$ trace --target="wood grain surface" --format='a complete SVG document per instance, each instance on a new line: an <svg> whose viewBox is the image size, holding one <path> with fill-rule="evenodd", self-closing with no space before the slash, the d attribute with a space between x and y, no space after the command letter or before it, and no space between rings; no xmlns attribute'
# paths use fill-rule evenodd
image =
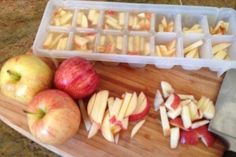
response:
<svg viewBox="0 0 236 157"><path fill-rule="evenodd" d="M63 145L53 146L45 145L36 140L29 132L26 116L23 110L26 106L17 102L0 95L0 120L30 139L38 143L48 149L63 156L82 156L86 157L97 156L119 156L123 157L127 156L132 157L146 156L175 157L200 157L221 157L225 147L221 141L217 139L213 147L209 148L205 147L202 143L194 146L180 144L176 150L171 150L169 147L169 138L163 136L162 131L159 113L154 111L152 108L149 114L146 118L146 123L132 140L130 138L130 132L134 124L129 125L128 131L122 133L118 144L109 143L102 137L101 132L91 139L87 139L87 133L83 124L82 124L76 136ZM208 97L215 101L223 78L218 78L215 73L212 72L207 69L203 69L196 71L186 71L181 69L181 67L175 67L169 70L159 69L152 66L147 66L144 68L130 68L127 64L123 64L116 66L100 63L102 62L94 62L94 66L97 72L100 76L100 84L97 90L106 89L110 90L110 95L117 96L121 96L122 93L129 91L144 91L152 104L157 89L160 89L160 81L164 80L170 82L178 94L193 94L198 99L203 95Z"/></svg>

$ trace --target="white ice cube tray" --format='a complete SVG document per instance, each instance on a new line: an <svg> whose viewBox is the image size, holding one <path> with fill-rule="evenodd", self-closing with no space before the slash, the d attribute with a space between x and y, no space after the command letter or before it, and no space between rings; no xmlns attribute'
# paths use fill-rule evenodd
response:
<svg viewBox="0 0 236 157"><path fill-rule="evenodd" d="M33 50L36 55L57 58L67 58L75 56L80 56L91 60L129 63L130 66L138 67L142 67L148 64L152 64L159 68L169 69L176 65L180 65L187 70L196 70L205 67L217 72L219 76L229 69L236 69L236 14L235 10L228 8L202 7L169 5L147 4L125 3L91 1L66 0L50 0L47 5L33 45ZM121 54L109 54L96 52L96 48L101 34L118 34L123 36L123 49ZM136 35L145 36L150 41L150 55L146 56L138 55L127 55L127 43L129 35ZM92 53L77 51L79 50L72 50L73 36L79 32L96 32L96 37L94 49ZM151 13L151 27L150 31L130 31L128 28L128 20L129 14L136 12L147 12ZM124 29L120 30L103 30L104 12L108 10L120 11L125 12L126 17ZM100 10L100 15L97 27L91 28L79 28L76 24L76 16L80 9L95 9ZM66 33L69 38L67 44L66 50L52 50L44 49L42 45L46 38L47 34L52 31ZM51 21L52 15L56 8L62 8L70 10L73 12L73 16L71 26L67 27L57 26L52 26ZM175 57L159 57L154 55L155 44L165 43L174 39L177 40ZM212 45L221 42L229 42L232 44L229 49L228 54L231 60L218 60L212 59ZM200 40L201 38L204 42L200 49L200 59L184 58L183 51L184 47L191 43ZM220 19L230 23L229 31L224 35L210 35L209 30L210 26L215 26ZM174 22L174 32L157 32L156 27L160 20L163 16ZM189 27L194 24L200 24L203 31L202 33L192 33L184 34L182 28L185 26Z"/></svg>

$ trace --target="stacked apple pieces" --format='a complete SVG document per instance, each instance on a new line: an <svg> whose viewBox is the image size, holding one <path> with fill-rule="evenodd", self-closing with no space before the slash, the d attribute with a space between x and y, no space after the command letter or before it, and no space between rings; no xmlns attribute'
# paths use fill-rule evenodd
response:
<svg viewBox="0 0 236 157"><path fill-rule="evenodd" d="M76 23L78 27L83 28L94 28L98 25L100 13L99 10L91 9L90 10L86 9L84 9L80 10L77 14Z"/></svg>
<svg viewBox="0 0 236 157"><path fill-rule="evenodd" d="M74 49L76 50L88 52L92 52L94 48L94 46L96 35L95 33L78 33L80 34L76 34L74 37Z"/></svg>
<svg viewBox="0 0 236 157"><path fill-rule="evenodd" d="M160 24L158 24L157 31L158 32L173 32L174 30L174 22L172 21L168 22L166 18L167 17L163 17L161 21L160 20Z"/></svg>
<svg viewBox="0 0 236 157"><path fill-rule="evenodd" d="M193 42L193 43L189 45L184 48L184 56L187 58L200 58L200 54L199 50L202 45L204 44L203 40L199 40L195 42Z"/></svg>
<svg viewBox="0 0 236 157"><path fill-rule="evenodd" d="M230 27L229 22L226 22L222 20L221 20L214 26L216 27L210 27L210 33L213 35L222 35L226 34L229 30L229 25Z"/></svg>
<svg viewBox="0 0 236 157"><path fill-rule="evenodd" d="M89 119L83 114L85 114L83 109L81 109L82 115L86 125L91 122L91 126L88 130L88 138L92 138L100 129L102 134L106 140L117 143L119 137L120 131L127 130L128 128L129 122L135 122L139 121L134 127L131 133L131 137L133 137L141 127L144 124L145 120L143 120L148 113L151 107L146 97L142 91L138 96L135 92L133 93L129 93L127 92L122 95L122 98L115 97L109 97L109 91L105 90L102 90L92 96L89 101L87 107L87 114Z"/></svg>
<svg viewBox="0 0 236 157"><path fill-rule="evenodd" d="M215 59L222 60L228 60L230 59L228 54L228 50L231 45L231 43L223 42L224 43L220 43L213 45L212 51L213 55L214 60Z"/></svg>
<svg viewBox="0 0 236 157"><path fill-rule="evenodd" d="M178 147L179 140L184 144L197 144L199 141L199 137L203 143L207 146L211 146L214 142L214 136L208 131L208 127L207 125L214 116L215 112L215 108L213 102L209 98L203 97L198 101L191 95L176 94L174 89L168 82L162 81L161 85L163 96L159 90L157 90L154 105L156 111L160 108L160 115L163 132L164 136L170 136L170 147L173 149ZM172 129L171 126L175 126Z"/></svg>
<svg viewBox="0 0 236 157"><path fill-rule="evenodd" d="M165 45L163 44L157 44L155 48L155 55L159 56L160 57L172 57L176 56L176 39L175 39L171 41Z"/></svg>
<svg viewBox="0 0 236 157"><path fill-rule="evenodd" d="M194 24L191 28L185 27L183 27L183 32L186 33L202 33L202 29L200 25L198 24Z"/></svg>
<svg viewBox="0 0 236 157"><path fill-rule="evenodd" d="M121 12L109 10L107 11L105 11L104 20L104 29L110 29L119 30L124 29L125 21L125 13L123 12Z"/></svg>
<svg viewBox="0 0 236 157"><path fill-rule="evenodd" d="M67 27L71 26L72 21L73 13L72 11L61 8L59 8L55 10L52 16L52 19L51 24L57 26L62 26Z"/></svg>
<svg viewBox="0 0 236 157"><path fill-rule="evenodd" d="M137 35L130 35L128 38L128 54L131 55L150 55L151 51L150 53L150 43L148 39L146 37Z"/></svg>
<svg viewBox="0 0 236 157"><path fill-rule="evenodd" d="M43 48L47 49L60 50L65 50L67 48L68 36L66 33L53 32L49 32L43 44Z"/></svg>
<svg viewBox="0 0 236 157"><path fill-rule="evenodd" d="M110 53L121 54L123 50L123 36L119 35L116 35L108 34L106 35L102 35L100 36L99 45L97 47L97 51L103 53Z"/></svg>
<svg viewBox="0 0 236 157"><path fill-rule="evenodd" d="M141 31L149 31L151 28L151 13L143 12L139 13L130 13L129 16L128 23L128 27L130 30Z"/></svg>

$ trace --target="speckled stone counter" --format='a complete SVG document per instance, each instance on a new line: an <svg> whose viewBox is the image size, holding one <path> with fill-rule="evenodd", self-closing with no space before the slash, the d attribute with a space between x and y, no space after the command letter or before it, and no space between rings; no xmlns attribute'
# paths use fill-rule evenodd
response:
<svg viewBox="0 0 236 157"><path fill-rule="evenodd" d="M31 47L36 33L47 1L45 0L0 0L0 63L4 62L8 58L14 55L21 54L25 53ZM6 125L2 122L0 122L0 157L51 157L58 156L45 149L24 137ZM183 1L177 0L136 0L136 2L147 2L151 3L172 4L194 5L210 6L225 7L236 8L236 0L181 0ZM132 0L125 0L128 2L135 2Z"/></svg>

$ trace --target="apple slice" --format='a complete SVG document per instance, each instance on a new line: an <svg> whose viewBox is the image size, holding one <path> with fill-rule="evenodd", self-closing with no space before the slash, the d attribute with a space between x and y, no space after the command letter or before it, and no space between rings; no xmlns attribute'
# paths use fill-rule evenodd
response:
<svg viewBox="0 0 236 157"><path fill-rule="evenodd" d="M133 138L138 131L143 125L145 122L145 120L142 120L138 122L133 128L131 132L131 138Z"/></svg>
<svg viewBox="0 0 236 157"><path fill-rule="evenodd" d="M171 128L170 133L170 148L173 149L177 148L179 142L180 136L180 129L177 127L173 128Z"/></svg>
<svg viewBox="0 0 236 157"><path fill-rule="evenodd" d="M169 110L167 113L168 117L172 119L174 119L180 115L182 110L182 106L180 105L174 110Z"/></svg>
<svg viewBox="0 0 236 157"><path fill-rule="evenodd" d="M226 52L222 50L218 52L212 57L215 59L223 60L228 56L227 52Z"/></svg>
<svg viewBox="0 0 236 157"><path fill-rule="evenodd" d="M112 124L115 120L116 122L116 119L119 113L122 106L122 100L118 98L116 98L113 104L113 106L110 112L110 121Z"/></svg>
<svg viewBox="0 0 236 157"><path fill-rule="evenodd" d="M128 105L127 109L125 113L125 116L123 117L128 117L130 115L135 111L138 101L137 95L135 91L132 95L132 96Z"/></svg>
<svg viewBox="0 0 236 157"><path fill-rule="evenodd" d="M193 95L183 94L178 94L178 96L179 96L181 100L187 100L185 99L195 100L194 96Z"/></svg>
<svg viewBox="0 0 236 157"><path fill-rule="evenodd" d="M121 122L121 129L123 130L127 130L128 129L129 119L127 116L126 118L124 118Z"/></svg>
<svg viewBox="0 0 236 157"><path fill-rule="evenodd" d="M170 94L165 103L164 104L167 108L168 109L173 111L179 107L180 103L180 99L178 95L174 94Z"/></svg>
<svg viewBox="0 0 236 157"><path fill-rule="evenodd" d="M91 122L87 114L84 104L82 100L79 100L79 106L82 116L85 126L86 130L89 131L91 127Z"/></svg>
<svg viewBox="0 0 236 157"><path fill-rule="evenodd" d="M170 134L170 127L167 115L166 108L165 106L160 106L160 110L161 122L164 136L169 136Z"/></svg>
<svg viewBox="0 0 236 157"><path fill-rule="evenodd" d="M177 127L183 130L187 131L189 130L184 127L182 119L180 117L176 117L178 118L172 119L168 122L173 126Z"/></svg>
<svg viewBox="0 0 236 157"><path fill-rule="evenodd" d="M49 48L52 42L53 38L53 33L49 33L46 38L46 39L43 44L44 49L45 48Z"/></svg>
<svg viewBox="0 0 236 157"><path fill-rule="evenodd" d="M159 108L162 103L163 105L164 100L159 89L158 91L157 89L154 102L154 110L157 111L158 111Z"/></svg>
<svg viewBox="0 0 236 157"><path fill-rule="evenodd" d="M195 145L199 143L198 135L196 131L197 130L192 130L186 131L182 130L180 136L180 142L183 144Z"/></svg>
<svg viewBox="0 0 236 157"><path fill-rule="evenodd" d="M198 135L198 136L204 144L208 147L212 146L214 144L215 140L215 139L214 135L210 132L208 131L208 127L209 126L205 125L200 127L196 129L195 129Z"/></svg>
<svg viewBox="0 0 236 157"><path fill-rule="evenodd" d="M212 101L211 100L208 104L208 106L203 112L203 117L205 117L207 119L213 119L213 118L215 114L215 107Z"/></svg>
<svg viewBox="0 0 236 157"><path fill-rule="evenodd" d="M125 14L126 13L122 12L118 14L118 19L119 23L118 21L119 25L124 25L125 23Z"/></svg>
<svg viewBox="0 0 236 157"><path fill-rule="evenodd" d="M119 134L116 134L115 137L115 144L118 144L119 138Z"/></svg>
<svg viewBox="0 0 236 157"><path fill-rule="evenodd" d="M108 108L110 114L113 107L114 101L114 97L109 97L108 100Z"/></svg>
<svg viewBox="0 0 236 157"><path fill-rule="evenodd" d="M77 35L74 36L74 41L76 45L81 46L86 45L89 41L90 40L84 37L81 37Z"/></svg>
<svg viewBox="0 0 236 157"><path fill-rule="evenodd" d="M94 94L93 95L90 99L87 106L87 112L90 117L91 115L91 114L94 104L96 96L96 93Z"/></svg>
<svg viewBox="0 0 236 157"><path fill-rule="evenodd" d="M73 15L71 12L66 12L66 14L65 14L60 18L59 19L61 25L63 25L69 23L70 20L72 19Z"/></svg>
<svg viewBox="0 0 236 157"><path fill-rule="evenodd" d="M186 54L190 51L203 45L203 40L199 40L191 44L185 48L184 49L184 54Z"/></svg>
<svg viewBox="0 0 236 157"><path fill-rule="evenodd" d="M125 96L120 110L117 118L119 121L123 120L125 118L126 112L129 106L131 100L132 94L130 93L125 93Z"/></svg>
<svg viewBox="0 0 236 157"><path fill-rule="evenodd" d="M189 110L191 121L197 120L199 117L198 109L196 104L195 103L191 101L188 105L189 109Z"/></svg>
<svg viewBox="0 0 236 157"><path fill-rule="evenodd" d="M123 46L123 38L121 36L117 36L116 41L116 47L117 49L122 50Z"/></svg>
<svg viewBox="0 0 236 157"><path fill-rule="evenodd" d="M165 81L161 81L161 87L163 94L164 98L167 98L170 94L174 93L174 89L173 88L169 83Z"/></svg>
<svg viewBox="0 0 236 157"><path fill-rule="evenodd" d="M214 55L218 52L227 48L232 45L230 44L232 43L221 43L214 45L212 49L213 55Z"/></svg>
<svg viewBox="0 0 236 157"><path fill-rule="evenodd" d="M101 128L101 132L104 138L110 142L114 142L114 137L112 131L111 133L110 124L109 117L110 117L108 112L107 111L103 120L103 122Z"/></svg>
<svg viewBox="0 0 236 157"><path fill-rule="evenodd" d="M200 121L194 122L191 127L193 129L195 129L205 125L209 123L211 121L207 120L202 120Z"/></svg>
<svg viewBox="0 0 236 157"><path fill-rule="evenodd" d="M186 129L190 128L192 124L190 115L189 108L187 105L183 105L182 108L181 117L183 121L184 126Z"/></svg>
<svg viewBox="0 0 236 157"><path fill-rule="evenodd" d="M89 139L96 135L98 131L100 128L100 126L95 122L93 122L88 134L88 137Z"/></svg>
<svg viewBox="0 0 236 157"><path fill-rule="evenodd" d="M109 93L109 91L107 90L103 90L99 92L96 95L95 101L92 109L91 115L91 119L99 125L101 124L104 116L105 110L107 106L107 101Z"/></svg>
<svg viewBox="0 0 236 157"><path fill-rule="evenodd" d="M151 107L151 106L148 102L147 97L143 94L145 93L141 92L138 97L138 102L136 107L135 110L132 115L129 116L129 121L137 121L142 119L148 114Z"/></svg>

